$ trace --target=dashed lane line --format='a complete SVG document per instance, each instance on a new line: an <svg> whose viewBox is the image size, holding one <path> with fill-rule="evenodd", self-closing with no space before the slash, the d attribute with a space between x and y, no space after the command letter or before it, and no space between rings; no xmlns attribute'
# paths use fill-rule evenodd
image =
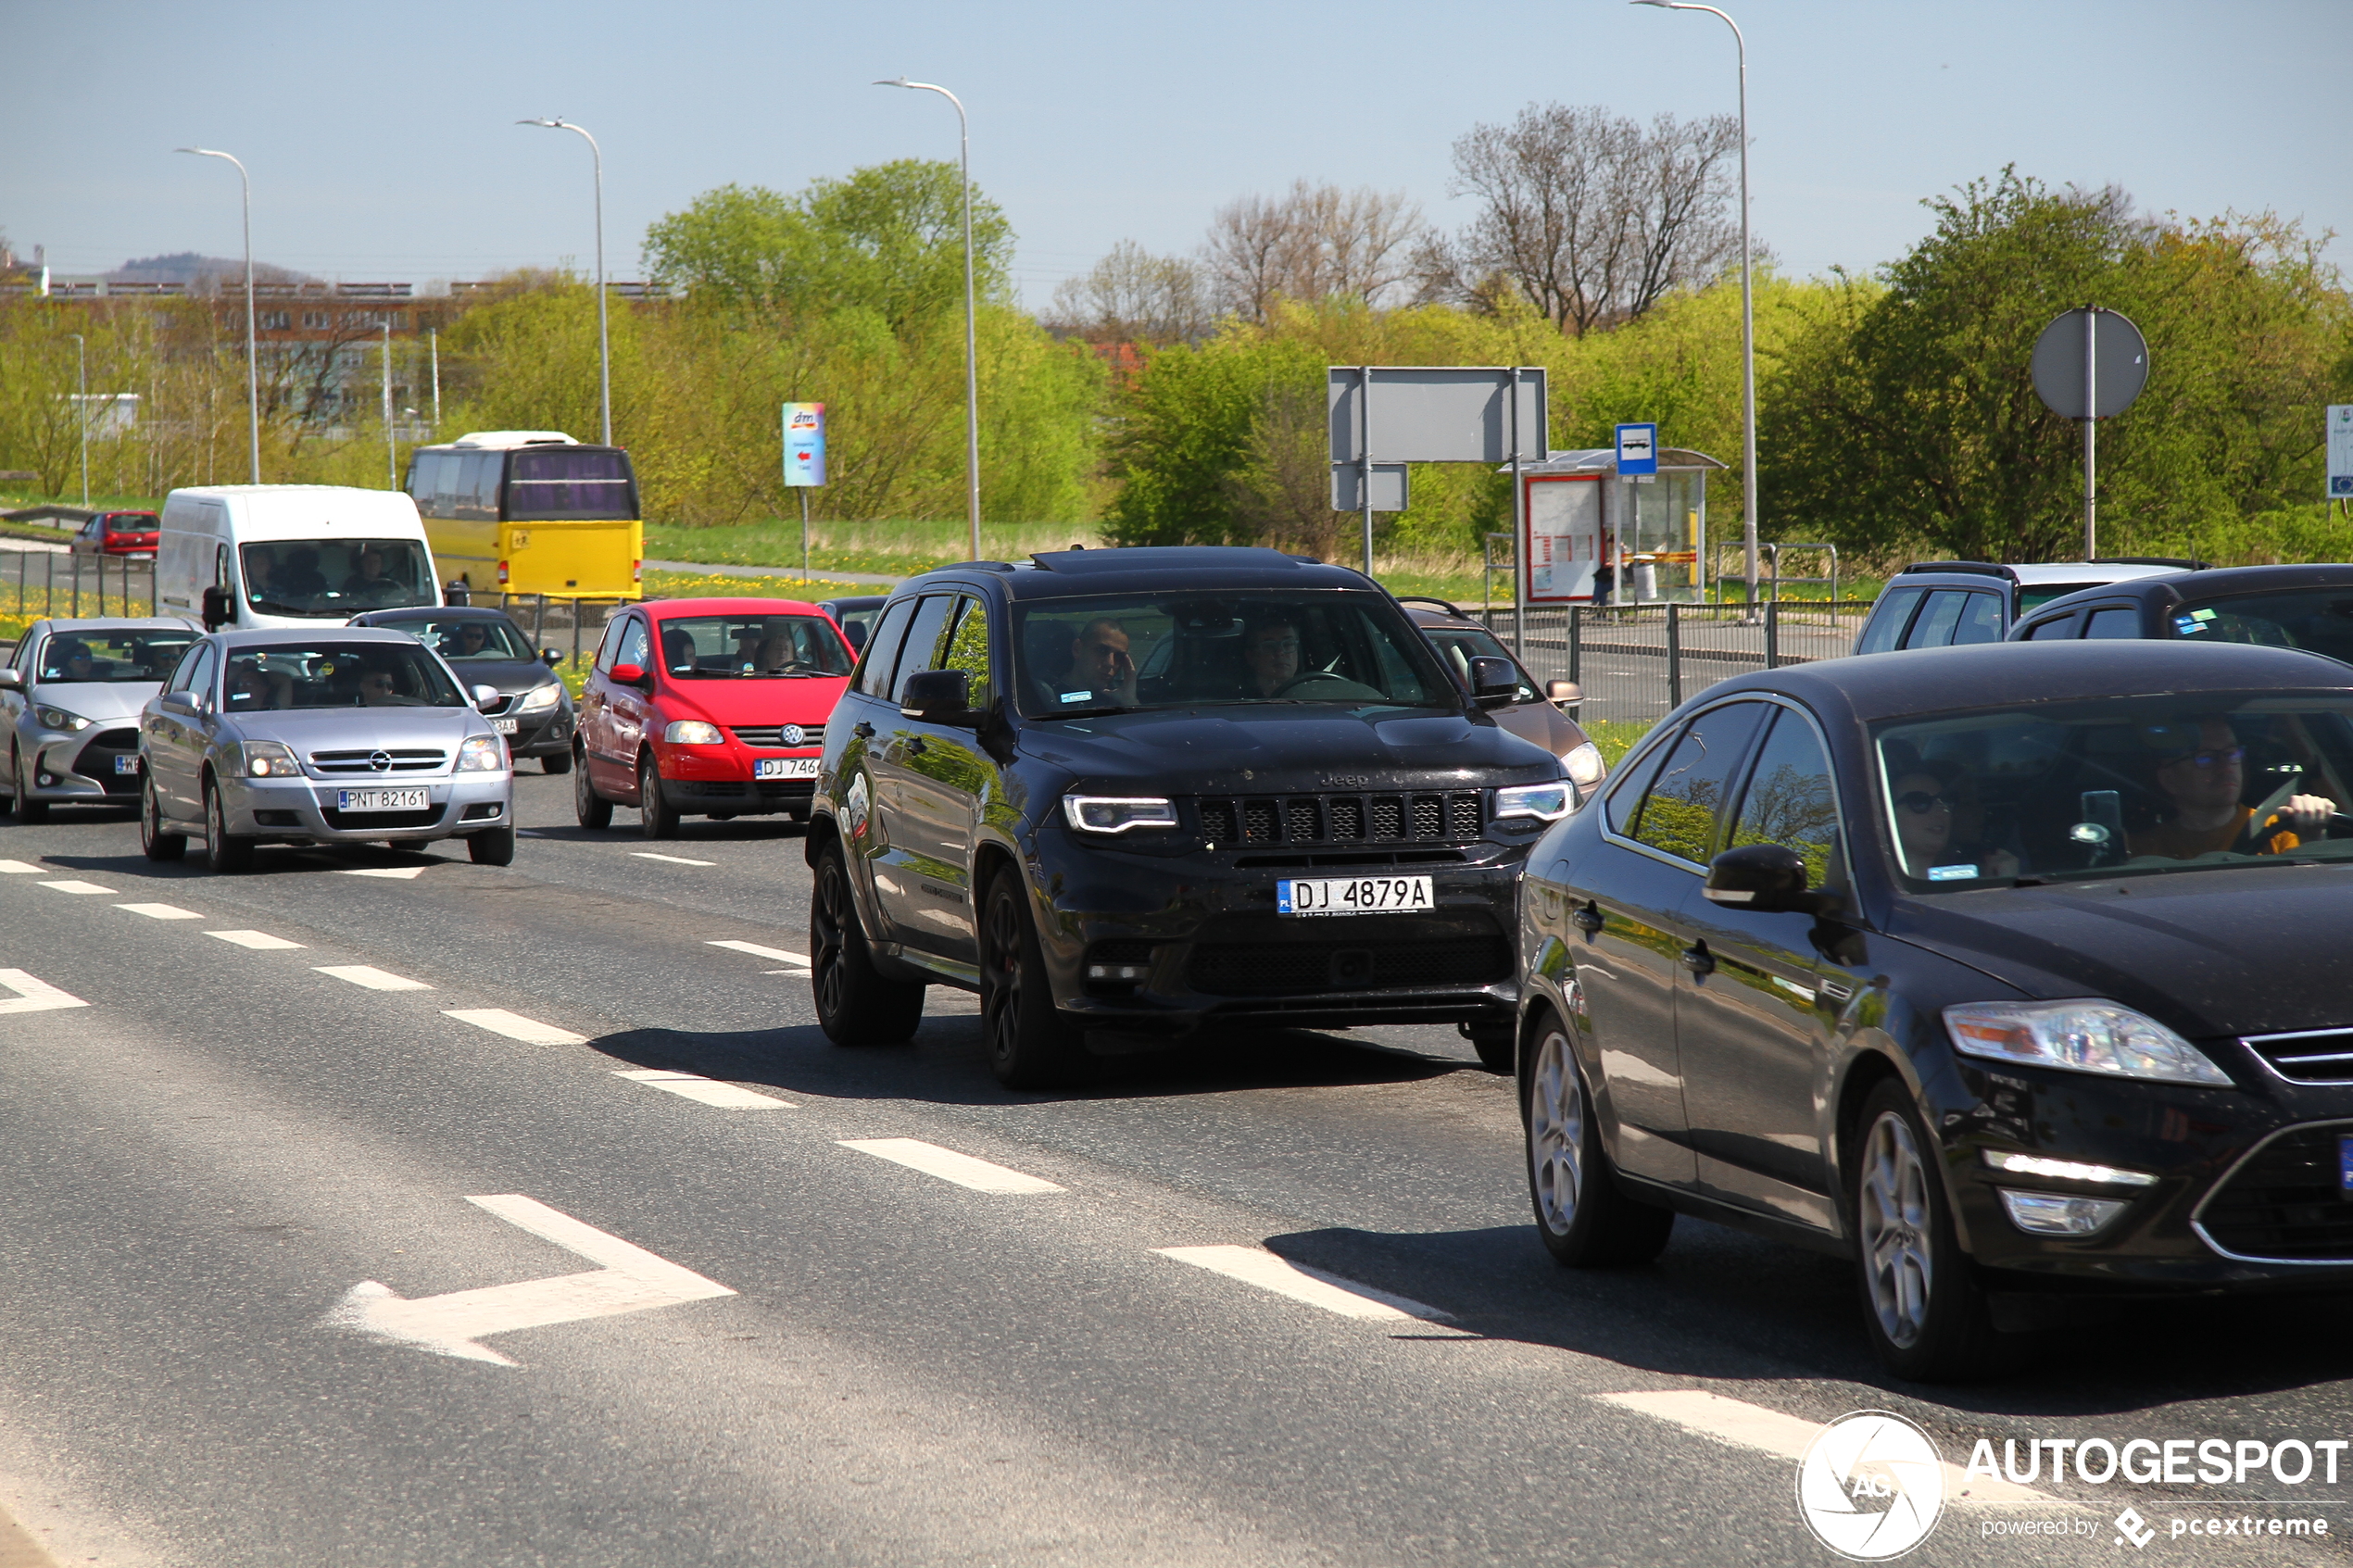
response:
<svg viewBox="0 0 2353 1568"><path fill-rule="evenodd" d="M394 867L390 868L365 868L338 870L335 874L384 879L411 880L422 874L425 867Z"/></svg>
<svg viewBox="0 0 2353 1568"><path fill-rule="evenodd" d="M208 932L206 935L254 950L301 949L305 945L283 939L258 930L240 929Z"/></svg>
<svg viewBox="0 0 2353 1568"><path fill-rule="evenodd" d="M793 1103L731 1084L723 1083L687 1073L655 1070L620 1070L614 1074L705 1105L727 1109L766 1110L771 1109L798 1109Z"/></svg>
<svg viewBox="0 0 2353 1568"><path fill-rule="evenodd" d="M1372 1321L1420 1321L1450 1323L1450 1315L1434 1307L1295 1264L1262 1248L1225 1245L1153 1249L1157 1255L1197 1267L1341 1316Z"/></svg>
<svg viewBox="0 0 2353 1568"><path fill-rule="evenodd" d="M430 985L397 975L369 965L341 965L337 966L313 966L317 972L371 989L383 991L434 989Z"/></svg>
<svg viewBox="0 0 2353 1568"><path fill-rule="evenodd" d="M811 960L804 954L741 940L711 940L708 945L753 956L799 965L804 971L812 967Z"/></svg>
<svg viewBox="0 0 2353 1568"><path fill-rule="evenodd" d="M1600 1401L1650 1416L1730 1446L1755 1449L1791 1461L1800 1461L1825 1426L1763 1407L1702 1390L1666 1390L1613 1393L1595 1396ZM1945 1461L1943 1465L1945 1496L1958 1501L1987 1503L2047 1503L2060 1500L2046 1493L1996 1478L1969 1476L1962 1468Z"/></svg>
<svg viewBox="0 0 2353 1568"><path fill-rule="evenodd" d="M48 869L37 865L14 859L0 859L0 874L38 874Z"/></svg>
<svg viewBox="0 0 2353 1568"><path fill-rule="evenodd" d="M585 1043L586 1036L520 1015L504 1009L479 1009L444 1010L444 1015L525 1043L544 1045L570 1045Z"/></svg>
<svg viewBox="0 0 2353 1568"><path fill-rule="evenodd" d="M0 968L0 985L15 995L0 998L0 1014L24 1013L85 1007L88 1003L20 970Z"/></svg>
<svg viewBox="0 0 2353 1568"><path fill-rule="evenodd" d="M703 867L714 867L718 862L646 851L628 852L634 857L670 863Z"/></svg>
<svg viewBox="0 0 2353 1568"><path fill-rule="evenodd" d="M70 895L114 895L118 890L83 881L74 880L57 880L41 883L42 886Z"/></svg>
<svg viewBox="0 0 2353 1568"><path fill-rule="evenodd" d="M198 919L202 918L197 912L161 903L122 903L113 907L153 919L169 921Z"/></svg>
<svg viewBox="0 0 2353 1568"><path fill-rule="evenodd" d="M916 1139L887 1138L883 1139L836 1140L841 1145L976 1191L1002 1194L1042 1194L1067 1190L1054 1183Z"/></svg>

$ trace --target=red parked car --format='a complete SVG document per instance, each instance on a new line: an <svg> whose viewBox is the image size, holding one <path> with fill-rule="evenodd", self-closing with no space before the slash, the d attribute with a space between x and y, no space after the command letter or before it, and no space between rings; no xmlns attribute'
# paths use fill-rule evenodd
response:
<svg viewBox="0 0 2353 1568"><path fill-rule="evenodd" d="M615 804L638 808L648 837L673 837L683 816L699 815L721 821L746 814L786 813L797 822L809 817L826 723L846 686L855 659L835 621L810 603L770 599L712 598L655 601L629 607L610 621L579 706L573 775L577 817L584 829L606 828Z"/></svg>
<svg viewBox="0 0 2353 1568"><path fill-rule="evenodd" d="M157 513L142 511L103 512L90 519L75 535L70 545L70 553L125 557L153 559L159 546L159 520Z"/></svg>

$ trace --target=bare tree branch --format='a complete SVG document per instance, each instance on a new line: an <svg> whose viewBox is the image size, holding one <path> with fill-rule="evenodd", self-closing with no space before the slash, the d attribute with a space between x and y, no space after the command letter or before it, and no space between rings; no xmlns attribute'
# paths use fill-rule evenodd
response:
<svg viewBox="0 0 2353 1568"><path fill-rule="evenodd" d="M1379 307L1412 291L1419 274L1414 245L1424 230L1419 208L1402 194L1362 188L1352 191L1300 180L1281 197L1252 195L1230 203L1214 216L1202 251L1219 309L1256 321L1264 320L1277 296L1305 301L1349 295Z"/></svg>

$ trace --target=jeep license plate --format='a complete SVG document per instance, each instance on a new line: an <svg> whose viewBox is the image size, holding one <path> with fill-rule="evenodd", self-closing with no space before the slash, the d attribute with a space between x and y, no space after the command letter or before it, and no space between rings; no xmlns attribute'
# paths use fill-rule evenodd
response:
<svg viewBox="0 0 2353 1568"><path fill-rule="evenodd" d="M1288 879L1276 882L1278 915L1329 916L1428 911L1434 907L1432 878L1426 876L1334 879Z"/></svg>
<svg viewBox="0 0 2353 1568"><path fill-rule="evenodd" d="M431 806L430 790L423 788L405 789L350 789L338 791L338 809L345 813L427 809Z"/></svg>
<svg viewBox="0 0 2353 1568"><path fill-rule="evenodd" d="M760 759L754 762L754 779L816 778L821 758L805 757L800 758Z"/></svg>
<svg viewBox="0 0 2353 1568"><path fill-rule="evenodd" d="M118 755L114 759L114 772L119 775L138 775L142 770L142 759L138 754Z"/></svg>

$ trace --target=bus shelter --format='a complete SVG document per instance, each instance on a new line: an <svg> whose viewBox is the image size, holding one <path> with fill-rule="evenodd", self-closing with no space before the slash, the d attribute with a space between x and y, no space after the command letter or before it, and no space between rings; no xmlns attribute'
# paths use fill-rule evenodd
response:
<svg viewBox="0 0 2353 1568"><path fill-rule="evenodd" d="M1553 451L1541 462L1522 464L1522 531L1517 549L1523 602L1530 605L1598 603L1604 587L1610 603L1696 602L1707 597L1706 476L1729 466L1708 455L1689 449L1661 447L1655 475L1620 475L1613 448Z"/></svg>

